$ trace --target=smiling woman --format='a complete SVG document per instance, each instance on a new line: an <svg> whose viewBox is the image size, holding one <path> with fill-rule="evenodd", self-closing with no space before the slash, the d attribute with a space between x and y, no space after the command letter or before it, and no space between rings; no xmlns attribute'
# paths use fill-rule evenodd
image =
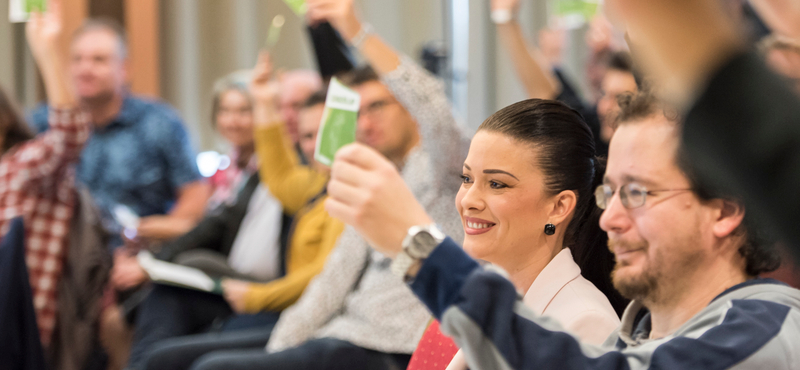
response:
<svg viewBox="0 0 800 370"><path fill-rule="evenodd" d="M468 156L464 164L463 184L455 203L462 217L466 235L464 249L474 257L489 261L507 270L518 289L527 291L547 265L565 250L572 254L583 275L606 295L619 313L625 302L611 286L609 276L614 260L605 245L607 239L598 226L600 210L595 207L592 191L604 172L600 161L595 156L594 142L590 129L575 111L556 101L532 99L514 104L499 111L484 122L473 139Z"/></svg>
<svg viewBox="0 0 800 370"><path fill-rule="evenodd" d="M238 189L248 177L248 173L254 173L257 169L257 162L254 155L253 115L252 108L253 101L248 86L251 71L247 70L232 73L218 80L214 86L212 110L212 124L219 133L231 146L231 150L228 154L231 163L228 167L219 166L219 170L210 178L215 191L208 202L207 209L212 209L224 202L231 202L236 195Z"/></svg>

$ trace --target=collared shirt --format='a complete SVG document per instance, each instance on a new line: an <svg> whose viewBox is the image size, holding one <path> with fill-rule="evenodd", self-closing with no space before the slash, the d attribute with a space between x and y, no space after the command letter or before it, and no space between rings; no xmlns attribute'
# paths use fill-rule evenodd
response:
<svg viewBox="0 0 800 370"><path fill-rule="evenodd" d="M69 226L75 203L75 175L74 164L77 160L81 149L89 135L89 116L80 110L51 110L48 116L53 129L13 148L0 157L0 236L8 233L12 218L22 216L26 233L25 256L33 298L33 304L41 341L46 347L50 342L56 319L57 305L57 286L62 273Z"/></svg>
<svg viewBox="0 0 800 370"><path fill-rule="evenodd" d="M366 241L351 227L347 227L340 237L323 270L308 286L296 304L284 310L272 333L267 350L273 352L299 345L312 338L331 337L347 341L361 347L386 353L413 353L431 315L405 285L390 270L390 259L370 248ZM428 213L445 233L463 240L463 229L454 202L460 183L461 167L468 151L469 139L454 120L442 83L408 58L403 58L400 66L381 80L416 120L421 134L421 144L407 155L401 174L409 188Z"/></svg>
<svg viewBox="0 0 800 370"><path fill-rule="evenodd" d="M196 164L195 156L182 120L175 111L166 104L129 95L125 97L119 115L104 127L94 127L91 137L82 151L76 178L87 186L98 206L104 214L107 228L114 230L117 226L110 216L114 206L121 204L129 207L141 217L168 213L176 199L179 188L187 184L202 179ZM47 108L43 106L32 112L30 121L37 133L48 129L46 116Z"/></svg>

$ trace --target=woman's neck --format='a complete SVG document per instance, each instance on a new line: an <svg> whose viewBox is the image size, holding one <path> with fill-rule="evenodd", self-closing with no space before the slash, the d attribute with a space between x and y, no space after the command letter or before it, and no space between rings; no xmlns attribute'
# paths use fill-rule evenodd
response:
<svg viewBox="0 0 800 370"><path fill-rule="evenodd" d="M509 274L510 279L518 291L525 295L538 276L550 262L562 249L561 244L555 245L549 245L545 243L537 246L522 260L517 256L501 263L495 263L506 270Z"/></svg>

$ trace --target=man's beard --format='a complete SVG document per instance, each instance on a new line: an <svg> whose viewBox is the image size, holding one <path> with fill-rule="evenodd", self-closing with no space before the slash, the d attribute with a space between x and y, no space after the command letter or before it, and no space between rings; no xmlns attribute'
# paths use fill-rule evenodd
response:
<svg viewBox="0 0 800 370"><path fill-rule="evenodd" d="M618 270L627 266L617 262L611 276L613 284L622 296L629 299L642 301L652 299L658 289L658 283L662 276L660 269L652 267L648 258L647 263L638 275L627 274L623 275L618 274ZM649 248L649 244L645 241L637 243L631 243L609 240L608 243L612 253L615 246L621 246L628 250L640 250L647 255Z"/></svg>

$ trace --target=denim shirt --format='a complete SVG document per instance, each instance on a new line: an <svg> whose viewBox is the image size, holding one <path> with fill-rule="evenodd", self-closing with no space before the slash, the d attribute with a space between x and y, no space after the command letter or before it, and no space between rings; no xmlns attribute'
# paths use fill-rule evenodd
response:
<svg viewBox="0 0 800 370"><path fill-rule="evenodd" d="M106 219L105 226L115 233L119 227L112 219L110 211L117 204L126 205L141 217L158 214L165 214L171 209L182 186L201 179L196 163L195 154L182 121L176 111L163 103L128 95L124 99L120 113L112 122L103 127L93 127L93 132L82 153L77 169L77 179L88 187L95 201ZM48 130L47 106L40 106L31 113L30 122L36 132Z"/></svg>

